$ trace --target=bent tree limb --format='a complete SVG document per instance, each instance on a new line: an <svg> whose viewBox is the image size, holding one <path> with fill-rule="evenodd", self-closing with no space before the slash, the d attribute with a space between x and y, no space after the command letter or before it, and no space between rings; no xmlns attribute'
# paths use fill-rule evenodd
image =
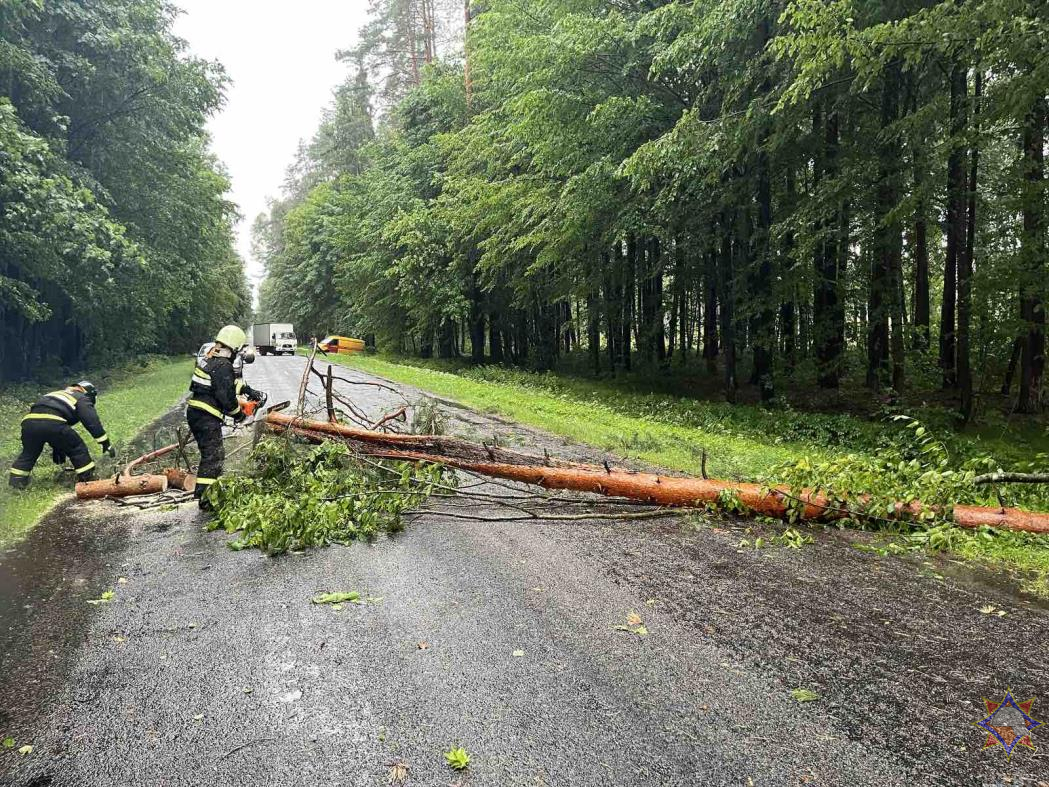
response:
<svg viewBox="0 0 1049 787"><path fill-rule="evenodd" d="M999 472L977 476L972 482L977 485L982 485L1002 483L1031 483L1036 484L1049 483L1049 473L1021 473Z"/></svg>
<svg viewBox="0 0 1049 787"><path fill-rule="evenodd" d="M621 471L605 466L576 465L502 450L445 437L385 434L339 425L293 418L279 413L270 413L265 420L269 428L278 433L289 431L314 440L337 439L345 441L365 455L379 459L434 463L490 477L535 485L548 489L572 490L639 501L644 503L674 507L693 507L721 502L725 494L732 495L749 510L757 514L783 519L795 511L802 519L826 521L864 516L863 512L845 510L824 496L808 491L796 495L787 488L769 488L754 484ZM987 526L1009 530L1049 534L1049 513L1034 513L1014 509L973 506L954 506L951 517L956 525L967 528ZM918 517L926 508L921 502L897 502L890 516L903 520Z"/></svg>

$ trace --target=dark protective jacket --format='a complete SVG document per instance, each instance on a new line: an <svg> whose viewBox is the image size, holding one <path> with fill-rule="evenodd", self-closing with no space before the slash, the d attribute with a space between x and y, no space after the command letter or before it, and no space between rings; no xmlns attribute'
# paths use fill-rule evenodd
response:
<svg viewBox="0 0 1049 787"><path fill-rule="evenodd" d="M220 356L199 358L194 369L190 386L191 397L187 406L204 411L217 418L231 417L236 418L243 414L238 398L241 394L250 397L257 396L257 392L245 383L243 379L236 377L231 360Z"/></svg>
<svg viewBox="0 0 1049 787"><path fill-rule="evenodd" d="M40 420L61 421L72 427L81 422L91 436L106 450L109 444L109 439L101 422L93 403L87 394L68 389L47 393L32 406L29 414L22 420Z"/></svg>

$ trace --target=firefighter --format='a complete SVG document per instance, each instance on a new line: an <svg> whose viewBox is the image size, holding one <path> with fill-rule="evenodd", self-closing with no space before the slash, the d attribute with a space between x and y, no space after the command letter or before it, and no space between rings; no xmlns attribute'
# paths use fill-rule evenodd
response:
<svg viewBox="0 0 1049 787"><path fill-rule="evenodd" d="M223 328L216 337L214 346L198 360L193 372L187 409L187 420L201 455L194 495L203 511L211 511L211 506L204 496L209 487L214 484L222 473L225 456L222 432L223 420L228 417L239 423L247 417L238 398L242 396L252 402L262 401L263 395L246 384L244 380L235 375L233 361L246 344L246 334L240 327L230 325Z"/></svg>
<svg viewBox="0 0 1049 787"><path fill-rule="evenodd" d="M78 482L95 480L95 464L84 441L72 427L81 422L100 447L102 452L115 457L115 452L96 411L97 388L89 381L81 381L62 390L49 393L36 402L21 423L22 451L11 467L9 482L12 487L23 490L29 486L33 469L46 444L51 447L54 463L60 465L71 459Z"/></svg>

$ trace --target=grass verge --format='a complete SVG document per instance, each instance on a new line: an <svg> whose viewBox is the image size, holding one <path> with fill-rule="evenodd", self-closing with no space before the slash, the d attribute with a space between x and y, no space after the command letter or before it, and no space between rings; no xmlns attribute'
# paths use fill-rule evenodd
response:
<svg viewBox="0 0 1049 787"><path fill-rule="evenodd" d="M494 414L652 465L691 474L699 474L704 450L708 457L708 474L716 478L766 481L779 465L806 457L814 463L852 455L875 457L886 445L906 435L896 424L874 422L843 414L801 413L677 397L607 382L490 368L472 368L456 373L377 356L359 355L334 357L330 360L450 399L480 411ZM1007 533L973 532L952 528L950 537L934 549L920 538L904 541L916 548L945 551L968 560L999 565L1021 572L1024 589L1049 598L1049 538ZM1015 450L1021 455L1041 446L1037 436L1009 441L964 437L957 444L959 451L989 452L1008 442L1011 450L992 451L1007 467Z"/></svg>
<svg viewBox="0 0 1049 787"><path fill-rule="evenodd" d="M191 367L190 359L148 358L128 366L94 375L84 375L101 387L98 409L101 420L118 451L143 428L177 404L186 391ZM20 420L41 394L65 384L52 382L52 386L38 384L11 386L0 389L0 455L4 460L0 482L0 546L8 545L22 536L71 489L71 477L52 465L47 448L34 469L32 486L26 492L16 492L7 485L7 470L20 449ZM97 458L97 446L81 427L76 427Z"/></svg>

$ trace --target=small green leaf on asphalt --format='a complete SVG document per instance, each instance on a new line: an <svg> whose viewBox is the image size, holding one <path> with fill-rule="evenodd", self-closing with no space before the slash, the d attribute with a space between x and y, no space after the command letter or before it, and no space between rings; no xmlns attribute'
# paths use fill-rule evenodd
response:
<svg viewBox="0 0 1049 787"><path fill-rule="evenodd" d="M471 757L465 749L461 747L456 747L443 754L447 763L453 770L460 771L465 770L470 764Z"/></svg>
<svg viewBox="0 0 1049 787"><path fill-rule="evenodd" d="M367 596L366 602L370 604L377 604L383 602L384 597Z"/></svg>
<svg viewBox="0 0 1049 787"><path fill-rule="evenodd" d="M15 739L12 737L4 738L2 744L4 748L14 748L15 744Z"/></svg>
<svg viewBox="0 0 1049 787"><path fill-rule="evenodd" d="M22 746L18 749L18 753L23 756L31 754L33 750L33 746L28 744Z"/></svg>
<svg viewBox="0 0 1049 787"><path fill-rule="evenodd" d="M333 603L329 606L333 611L338 612L342 610L343 608L343 604L341 603Z"/></svg>
<svg viewBox="0 0 1049 787"><path fill-rule="evenodd" d="M628 616L626 625L620 624L613 627L618 631L623 631L635 634L641 637L647 636L649 632L643 624L642 618L635 612L631 612Z"/></svg>
<svg viewBox="0 0 1049 787"><path fill-rule="evenodd" d="M318 594L312 598L312 603L317 604L340 604L348 602L359 602L361 597L359 592L335 592Z"/></svg>
<svg viewBox="0 0 1049 787"><path fill-rule="evenodd" d="M995 613L996 607L992 605L985 605L980 607L979 611L984 614L990 614Z"/></svg>
<svg viewBox="0 0 1049 787"><path fill-rule="evenodd" d="M522 657L526 654L524 650L517 649L519 650L514 650L512 654L513 657Z"/></svg>
<svg viewBox="0 0 1049 787"><path fill-rule="evenodd" d="M802 688L796 688L791 691L793 698L800 703L815 701L819 699L819 695L810 690Z"/></svg>
<svg viewBox="0 0 1049 787"><path fill-rule="evenodd" d="M251 694L254 690L250 687L246 687L242 689L242 690L245 695Z"/></svg>
<svg viewBox="0 0 1049 787"><path fill-rule="evenodd" d="M110 590L102 593L98 599L93 599L88 601L89 604L98 605L108 603L115 597L114 591Z"/></svg>
<svg viewBox="0 0 1049 787"><path fill-rule="evenodd" d="M195 721L201 721L205 718L204 714L198 714L193 717L194 722Z"/></svg>

